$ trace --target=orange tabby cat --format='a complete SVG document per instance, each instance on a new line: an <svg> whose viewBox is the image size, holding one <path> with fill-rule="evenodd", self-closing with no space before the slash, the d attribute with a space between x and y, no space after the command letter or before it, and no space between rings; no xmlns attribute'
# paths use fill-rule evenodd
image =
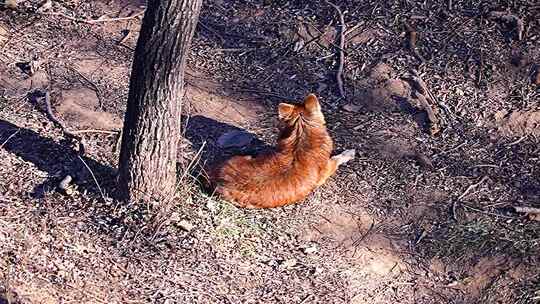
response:
<svg viewBox="0 0 540 304"><path fill-rule="evenodd" d="M326 129L324 116L321 111L320 103L315 95L311 94L305 98L303 104L296 105L284 103L279 104L278 113L281 124L277 147L274 152L255 157L249 156L235 156L210 171L210 178L216 192L223 198L240 207L251 208L273 208L297 202L304 199L317 187L321 185L337 170L338 166L354 158L355 150L348 150L331 158L333 143Z"/></svg>

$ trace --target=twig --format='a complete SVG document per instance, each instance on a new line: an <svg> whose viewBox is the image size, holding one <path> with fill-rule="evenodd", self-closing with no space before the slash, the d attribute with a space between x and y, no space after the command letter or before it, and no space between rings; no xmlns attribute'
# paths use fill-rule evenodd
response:
<svg viewBox="0 0 540 304"><path fill-rule="evenodd" d="M235 89L239 92L246 92L258 94L266 96L269 96L286 100L295 100L294 98L273 93L261 90L238 87L235 87Z"/></svg>
<svg viewBox="0 0 540 304"><path fill-rule="evenodd" d="M0 146L0 148L3 148L6 143L18 133L19 133L20 129L20 128L18 129L7 138Z"/></svg>
<svg viewBox="0 0 540 304"><path fill-rule="evenodd" d="M517 219L520 217L505 216L507 215L498 214L493 212L489 212L484 210L472 207L466 204L462 204L463 207L467 209L468 209L481 213L488 215L492 215L497 217L509 219Z"/></svg>
<svg viewBox="0 0 540 304"><path fill-rule="evenodd" d="M469 186L452 204L452 215L453 219L457 221L457 204L460 203L461 203L461 201L465 196L469 194L470 191L479 186L483 183L488 179L488 176L484 176L480 181L476 183Z"/></svg>
<svg viewBox="0 0 540 304"><path fill-rule="evenodd" d="M100 109L103 109L103 104L102 95L101 91L94 82L89 79L75 68L69 68L73 71L87 83L95 92L98 99Z"/></svg>
<svg viewBox="0 0 540 304"><path fill-rule="evenodd" d="M123 135L123 129L121 129L118 134L118 137L114 148L114 152L118 152L120 150L121 146L122 139Z"/></svg>
<svg viewBox="0 0 540 304"><path fill-rule="evenodd" d="M99 191L104 202L106 201L104 193L102 190L102 189L99 184L95 175L91 169L83 159L80 155L78 157L79 159L84 165L90 173Z"/></svg>
<svg viewBox="0 0 540 304"><path fill-rule="evenodd" d="M345 93L343 85L343 69L344 65L345 55L343 50L345 45L345 35L346 27L343 14L340 8L336 5L326 0L325 2L336 10L339 16L341 29L340 32L340 37L339 58L339 62L336 74L336 79L338 86L341 98L345 98Z"/></svg>
<svg viewBox="0 0 540 304"><path fill-rule="evenodd" d="M88 133L97 133L112 134L116 134L120 133L120 131L112 130L108 130L90 129L85 129L83 130L82 130L70 131L75 134Z"/></svg>
<svg viewBox="0 0 540 304"><path fill-rule="evenodd" d="M54 123L58 125L66 136L67 137L74 139L79 143L79 151L78 151L82 156L84 153L84 147L83 142L81 137L68 130L64 124L56 117L52 111L52 108L50 100L50 94L48 90L45 92L44 101L45 105L46 113L49 119Z"/></svg>
<svg viewBox="0 0 540 304"><path fill-rule="evenodd" d="M127 41L131 35L132 31L128 29L127 29L123 31L124 35L123 36L117 43L119 45L123 45L125 41Z"/></svg>
<svg viewBox="0 0 540 304"><path fill-rule="evenodd" d="M449 150L442 151L439 153L433 155L432 157L434 158L439 156L442 155L455 151L461 148L467 144L467 141L464 141L464 142L453 148L447 149Z"/></svg>
<svg viewBox="0 0 540 304"><path fill-rule="evenodd" d="M312 294L308 295L308 296L304 298L305 299L301 301L300 304L304 304L308 302L310 300L315 297L313 294Z"/></svg>
<svg viewBox="0 0 540 304"><path fill-rule="evenodd" d="M480 181L476 183L471 185L458 197L457 201L461 201L465 196L469 194L470 190L471 191L485 182L488 178L488 176L483 176Z"/></svg>
<svg viewBox="0 0 540 304"><path fill-rule="evenodd" d="M82 23L89 24L93 24L106 22L110 22L128 20L136 18L144 14L146 10L143 10L139 12L129 16L123 17L114 18L92 19L84 19L72 17L63 13L47 13L44 15L48 15L59 16L72 21Z"/></svg>
<svg viewBox="0 0 540 304"><path fill-rule="evenodd" d="M527 134L512 142L506 145L508 147L512 147L510 146L516 145L523 141L524 140L529 136Z"/></svg>
<svg viewBox="0 0 540 304"><path fill-rule="evenodd" d="M523 213L536 214L540 214L540 208L528 207L523 207L515 206L513 207L516 212Z"/></svg>

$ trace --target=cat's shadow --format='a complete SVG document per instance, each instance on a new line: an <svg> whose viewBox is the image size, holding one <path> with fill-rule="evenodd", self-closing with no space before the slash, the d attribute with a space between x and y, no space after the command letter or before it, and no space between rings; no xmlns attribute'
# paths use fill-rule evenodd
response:
<svg viewBox="0 0 540 304"><path fill-rule="evenodd" d="M191 145L191 149L197 152L198 161L196 166L191 168L193 176L200 176L201 171L207 170L232 157L238 155L249 155L254 156L273 151L274 147L266 143L260 139L254 134L243 129L227 123L217 121L214 119L199 115L189 117L185 116L182 117L183 125L182 129L183 137L189 141ZM228 141L224 147L221 137L232 132L239 135ZM249 143L242 145L236 145L238 141L245 141L246 137L250 138Z"/></svg>

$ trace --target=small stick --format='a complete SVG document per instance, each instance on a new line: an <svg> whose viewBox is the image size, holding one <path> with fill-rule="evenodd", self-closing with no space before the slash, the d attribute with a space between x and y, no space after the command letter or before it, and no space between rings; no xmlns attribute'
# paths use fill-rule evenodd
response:
<svg viewBox="0 0 540 304"><path fill-rule="evenodd" d="M128 29L127 28L124 32L124 36L119 40L117 44L119 45L123 45L125 41L131 37L131 35L132 31Z"/></svg>
<svg viewBox="0 0 540 304"><path fill-rule="evenodd" d="M90 129L85 129L83 130L82 130L70 131L75 134L88 133L95 133L112 134L116 134L120 133L120 131L112 130L108 130Z"/></svg>
<svg viewBox="0 0 540 304"><path fill-rule="evenodd" d="M3 148L6 143L18 133L19 133L20 129L20 128L18 129L7 138L0 146L0 148Z"/></svg>
<svg viewBox="0 0 540 304"><path fill-rule="evenodd" d="M340 8L336 5L326 0L325 2L334 8L337 12L339 16L341 28L340 35L339 59L339 63L336 75L336 79L338 86L339 91L342 98L345 98L345 93L343 85L343 75L344 60L345 60L344 56L345 36L346 27L343 14Z"/></svg>
<svg viewBox="0 0 540 304"><path fill-rule="evenodd" d="M50 120L61 128L63 132L66 136L76 140L79 144L79 152L80 154L84 154L84 147L83 142L81 137L68 130L66 126L56 117L52 111L52 108L50 100L50 94L48 90L45 93L44 101L46 108L46 113Z"/></svg>
<svg viewBox="0 0 540 304"><path fill-rule="evenodd" d="M488 178L488 176L483 176L480 181L476 183L471 185L458 197L457 201L461 201L465 196L469 194L470 190L471 191L485 182Z"/></svg>
<svg viewBox="0 0 540 304"><path fill-rule="evenodd" d="M513 207L516 212L523 213L536 214L540 214L540 208L528 207L523 207L515 206Z"/></svg>
<svg viewBox="0 0 540 304"><path fill-rule="evenodd" d="M99 184L95 175L91 169L83 159L80 155L78 157L79 159L90 173L99 191L104 202L105 202L105 196L103 191Z"/></svg>
<svg viewBox="0 0 540 304"><path fill-rule="evenodd" d="M438 156L446 154L457 150L461 148L467 144L467 141L464 141L464 142L453 148L447 149L449 150L442 151L438 153L433 155L432 157L438 157Z"/></svg>
<svg viewBox="0 0 540 304"><path fill-rule="evenodd" d="M479 182L471 185L452 203L452 215L453 219L457 221L457 204L461 202L461 201L465 196L469 194L469 192L483 183L488 179L488 176L484 176Z"/></svg>
<svg viewBox="0 0 540 304"><path fill-rule="evenodd" d="M144 14L146 10L143 10L139 12L129 16L124 17L101 19L83 19L72 17L62 13L46 13L46 15L48 15L59 16L72 21L80 23L93 24L106 22L110 22L128 20L136 18Z"/></svg>
<svg viewBox="0 0 540 304"><path fill-rule="evenodd" d="M102 95L101 91L94 82L89 79L75 68L69 68L73 71L87 83L95 92L98 99L100 109L103 109L103 104Z"/></svg>

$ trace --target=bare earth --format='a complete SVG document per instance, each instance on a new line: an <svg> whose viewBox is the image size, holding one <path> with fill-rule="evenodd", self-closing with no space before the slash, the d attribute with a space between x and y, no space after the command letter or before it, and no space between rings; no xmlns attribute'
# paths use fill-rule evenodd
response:
<svg viewBox="0 0 540 304"><path fill-rule="evenodd" d="M518 303L540 303L540 215L517 213L513 206L540 208L539 138L540 6L534 1L337 1L345 20L344 98L340 97L336 82L341 27L336 9L322 1L205 1L189 61L183 121L184 135L179 162L192 170L179 172L181 181L170 219L149 227L149 207L113 201L118 136L127 97L130 67L141 17L88 23L81 21L131 16L144 9L144 0L52 1L52 8L40 7L42 1L26 0L15 10L0 8L0 303ZM286 100L300 101L310 91L320 96L337 152L355 148L358 157L339 170L338 174L301 204L273 210L245 211L200 192L195 178L202 164L224 155L255 152L276 139L276 104ZM411 80L413 68L424 81L437 104L431 104L439 120L440 131L430 135L428 116L416 97L419 90ZM50 91L53 112L73 131L83 131L85 154L81 158L76 147L48 117L39 92ZM224 150L216 144L220 135L233 130L246 130L258 138L249 145ZM75 178L67 193L58 189L58 183L68 174ZM509 22L494 17L493 12L505 12L516 18ZM410 48L411 28L416 33L415 52ZM521 32L516 19L525 25Z"/></svg>

